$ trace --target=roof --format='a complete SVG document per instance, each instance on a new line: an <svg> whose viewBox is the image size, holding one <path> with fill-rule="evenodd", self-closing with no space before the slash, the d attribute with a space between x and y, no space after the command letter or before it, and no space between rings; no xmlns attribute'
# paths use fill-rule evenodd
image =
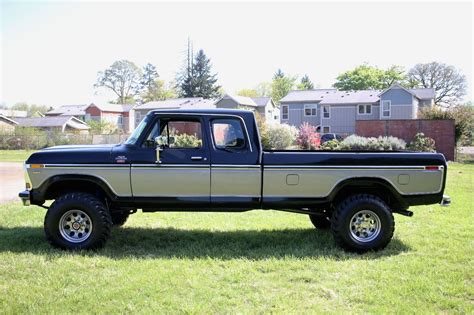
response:
<svg viewBox="0 0 474 315"><path fill-rule="evenodd" d="M150 113L177 113L202 114L217 115L221 114L230 115L245 115L252 114L253 116L253 111L249 110L238 109L216 108L212 109L159 109L150 111Z"/></svg>
<svg viewBox="0 0 474 315"><path fill-rule="evenodd" d="M6 117L27 117L27 111L16 110L8 109L0 109L0 115L2 115Z"/></svg>
<svg viewBox="0 0 474 315"><path fill-rule="evenodd" d="M272 99L271 97L253 97L252 99L256 105L260 107L262 106L266 106Z"/></svg>
<svg viewBox="0 0 474 315"><path fill-rule="evenodd" d="M62 127L65 125L72 127L70 128L85 130L91 128L87 124L76 118L71 116L51 116L49 117L25 118L17 118L18 125L22 127L39 127L37 128L46 127Z"/></svg>
<svg viewBox="0 0 474 315"><path fill-rule="evenodd" d="M244 96L242 96L231 94L226 94L220 99L215 103L217 103L221 101L221 100L230 99L237 103L237 104L247 106L257 107L257 105L252 98Z"/></svg>
<svg viewBox="0 0 474 315"><path fill-rule="evenodd" d="M313 90L294 90L290 91L287 95L280 100L280 102L291 102L312 101L319 101L321 100L321 96L325 96L325 95L338 90L334 89L315 89Z"/></svg>
<svg viewBox="0 0 474 315"><path fill-rule="evenodd" d="M59 107L45 113L46 116L56 116L60 115L69 116L86 116L85 109L90 106L87 104L81 104L79 105L63 105Z"/></svg>
<svg viewBox="0 0 474 315"><path fill-rule="evenodd" d="M394 88L398 88L406 90L409 93L421 99L433 99L435 95L434 93L434 89L406 89L396 83L389 88L383 91L375 90L340 91L336 89L326 89L304 90L290 91L285 97L281 99L280 103L291 102L316 102L322 104L340 105L347 104L370 103L376 103L380 100L380 96L389 90Z"/></svg>
<svg viewBox="0 0 474 315"><path fill-rule="evenodd" d="M18 124L17 122L1 114L0 115L0 120L2 120L9 124L14 125Z"/></svg>
<svg viewBox="0 0 474 315"><path fill-rule="evenodd" d="M90 106L94 106L98 108L100 111L105 112L118 112L122 113L124 112L128 112L136 105L132 104L110 104L112 103L101 104L91 103L90 105L86 107L86 109L90 107Z"/></svg>
<svg viewBox="0 0 474 315"><path fill-rule="evenodd" d="M435 97L435 90L432 88L418 88L414 89L409 89L409 91L413 93L417 97L420 99L434 99Z"/></svg>
<svg viewBox="0 0 474 315"><path fill-rule="evenodd" d="M170 99L158 101L149 102L144 104L134 106L134 109L140 110L143 109L153 110L154 109L168 109L191 108L206 108L203 106L208 106L214 109L214 100L210 100L199 97L194 98L180 98Z"/></svg>

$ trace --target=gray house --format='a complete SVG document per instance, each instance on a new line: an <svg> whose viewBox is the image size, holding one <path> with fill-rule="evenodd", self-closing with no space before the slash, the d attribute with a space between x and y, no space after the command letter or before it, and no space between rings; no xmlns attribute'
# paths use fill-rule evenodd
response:
<svg viewBox="0 0 474 315"><path fill-rule="evenodd" d="M265 120L270 121L279 121L279 110L273 101L271 97L257 97L253 98L229 94L225 94L222 98L218 100L215 104L217 108L229 108L233 109L240 108L244 109L253 110L261 115Z"/></svg>
<svg viewBox="0 0 474 315"><path fill-rule="evenodd" d="M379 120L402 119L416 119L420 108L427 106L433 106L435 94L434 89L406 89L395 83L389 88L383 91L375 90L341 91L334 89L324 89L293 91L280 100L281 122L298 127L305 122L317 127L318 131L325 133L354 133L356 120Z"/></svg>

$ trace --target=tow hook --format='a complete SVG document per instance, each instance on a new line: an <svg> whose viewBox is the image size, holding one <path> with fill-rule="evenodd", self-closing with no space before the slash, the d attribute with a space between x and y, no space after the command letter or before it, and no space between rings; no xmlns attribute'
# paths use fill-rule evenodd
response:
<svg viewBox="0 0 474 315"><path fill-rule="evenodd" d="M411 211L400 209L399 210L395 210L394 212L408 217L412 217L414 213Z"/></svg>
<svg viewBox="0 0 474 315"><path fill-rule="evenodd" d="M451 203L451 198L447 195L443 195L442 201L440 202L440 206L449 206Z"/></svg>

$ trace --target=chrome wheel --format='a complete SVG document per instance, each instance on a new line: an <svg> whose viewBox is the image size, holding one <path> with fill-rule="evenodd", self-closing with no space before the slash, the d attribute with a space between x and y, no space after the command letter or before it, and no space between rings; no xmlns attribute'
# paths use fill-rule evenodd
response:
<svg viewBox="0 0 474 315"><path fill-rule="evenodd" d="M358 242L364 243L369 242L375 239L380 233L381 229L381 225L380 218L373 211L367 210L361 210L352 216L350 223L350 234L353 239Z"/></svg>
<svg viewBox="0 0 474 315"><path fill-rule="evenodd" d="M59 231L63 238L70 242L74 243L78 243L82 242L86 240L90 237L92 230L92 221L88 215L84 211L80 210L70 210L64 213L59 221Z"/></svg>

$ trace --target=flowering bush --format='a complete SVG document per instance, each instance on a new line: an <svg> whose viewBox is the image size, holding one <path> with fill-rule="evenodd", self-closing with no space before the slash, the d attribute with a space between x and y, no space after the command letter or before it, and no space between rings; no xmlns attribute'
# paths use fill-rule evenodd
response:
<svg viewBox="0 0 474 315"><path fill-rule="evenodd" d="M301 125L301 126L299 130L299 134L296 140L297 145L302 149L305 150L314 150L319 148L321 142L320 139L320 134L316 132L316 128L308 123L306 122Z"/></svg>
<svg viewBox="0 0 474 315"><path fill-rule="evenodd" d="M351 135L341 142L339 148L341 150L369 151L386 151L401 150L405 149L406 145L405 141L401 139L394 137L381 137L381 136L377 138L373 137L363 137L355 135Z"/></svg>
<svg viewBox="0 0 474 315"><path fill-rule="evenodd" d="M407 148L410 150L414 151L429 152L435 152L435 142L433 138L427 137L422 133L417 133L413 139L410 143Z"/></svg>
<svg viewBox="0 0 474 315"><path fill-rule="evenodd" d="M320 150L324 150L333 151L340 150L340 148L341 142L336 139L335 139L324 142L320 147Z"/></svg>
<svg viewBox="0 0 474 315"><path fill-rule="evenodd" d="M295 127L284 124L275 123L265 123L260 129L262 144L264 149L269 150L282 150L287 149L293 145L294 145L294 141L298 134L298 131Z"/></svg>

